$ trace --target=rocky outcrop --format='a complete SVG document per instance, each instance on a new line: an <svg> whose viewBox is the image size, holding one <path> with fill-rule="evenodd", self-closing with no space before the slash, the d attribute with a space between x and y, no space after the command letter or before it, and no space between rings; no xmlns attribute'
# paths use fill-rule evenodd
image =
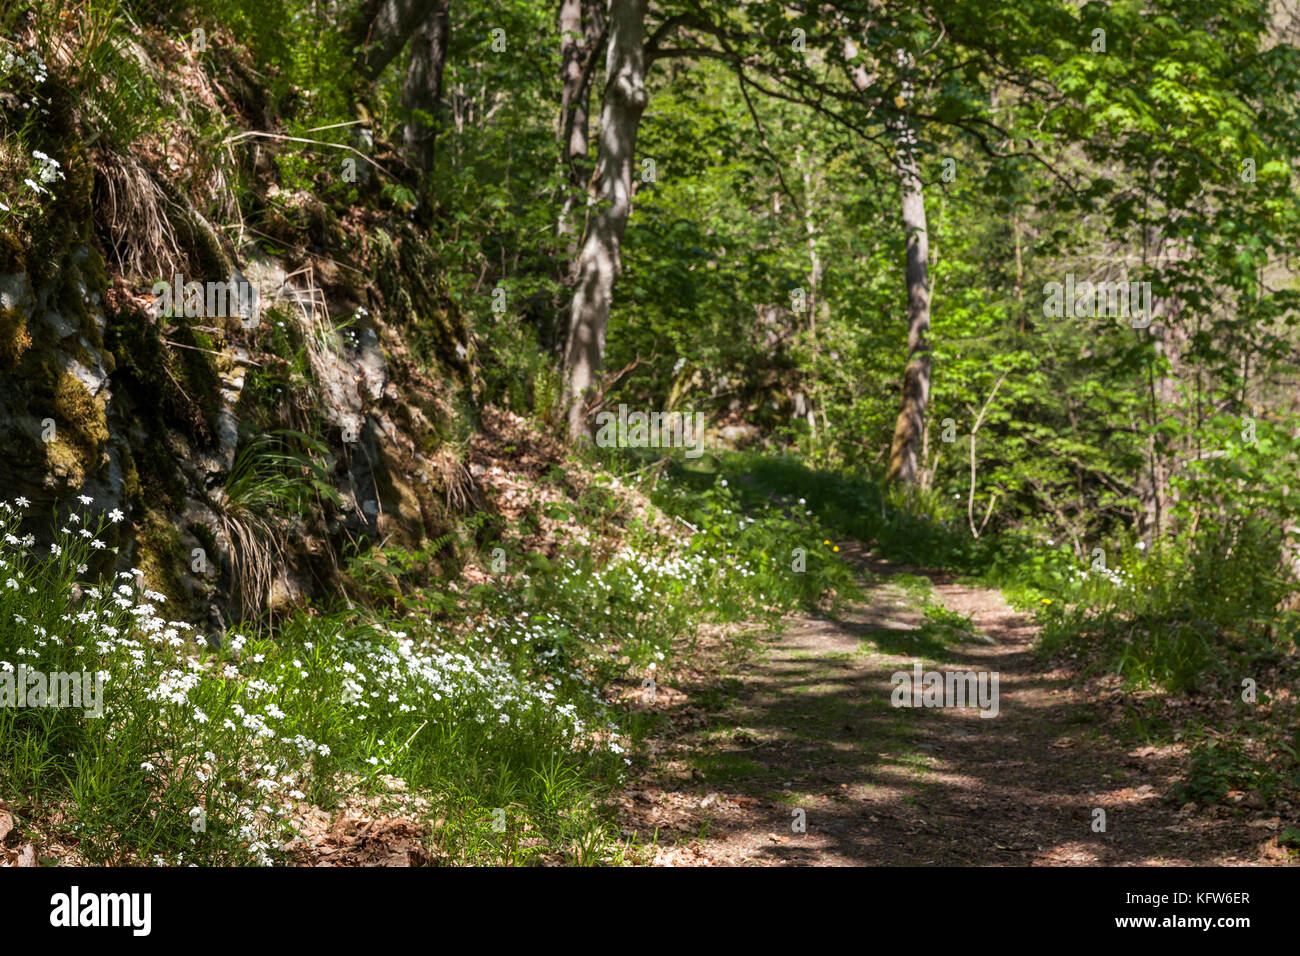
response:
<svg viewBox="0 0 1300 956"><path fill-rule="evenodd" d="M345 552L350 544L381 541L417 548L449 531L448 509L462 489L448 489L443 437L452 415L449 397L467 385L465 357L454 352L444 382L430 380L409 361L399 335L381 317L389 303L377 289L358 307L341 306L300 271L292 276L277 260L249 257L241 273L257 286L262 309L256 329L216 319L155 316L148 296L118 280L110 287L100 255L90 244L71 249L51 280L35 287L27 272L0 273L0 363L0 498L25 497L33 501L31 531L44 537L79 494L93 498L96 511L122 510L127 519L109 529L119 568L139 567L152 587L169 597L171 612L218 629L251 612L280 609L305 597L336 596ZM286 430L306 435L337 499L322 493L304 514L270 514L280 533L273 578L261 606L245 606L236 598L238 535L231 535L232 471L242 447L257 436ZM437 336L465 335L455 305L446 297L422 306L438 310ZM420 298L403 285L390 285L408 322L422 320ZM402 266L400 244L381 245L390 266Z"/></svg>
<svg viewBox="0 0 1300 956"><path fill-rule="evenodd" d="M0 227L0 499L28 498L28 530L46 540L79 495L89 496L98 512L122 511L125 519L104 529L104 562L142 570L150 586L169 597L168 615L219 628L244 615L276 610L306 597L338 598L348 555L378 544L436 551L446 559L450 510L472 507L479 496L451 437L474 402L475 379L470 335L431 245L405 214L385 211L378 183L360 182L345 204L322 188L284 187L259 132L275 126L246 55L231 43L197 59L171 34L145 31L124 46L170 106L172 119L165 140L143 131L124 148L111 136L88 135L72 91L52 88L41 142L62 172L38 211ZM186 282L247 284L257 290L258 317L176 301L165 311L154 296L156 273ZM205 125L218 110L253 138L197 175L175 158L203 153ZM290 492L274 483L279 475L293 478ZM249 601L249 575L261 575Z"/></svg>

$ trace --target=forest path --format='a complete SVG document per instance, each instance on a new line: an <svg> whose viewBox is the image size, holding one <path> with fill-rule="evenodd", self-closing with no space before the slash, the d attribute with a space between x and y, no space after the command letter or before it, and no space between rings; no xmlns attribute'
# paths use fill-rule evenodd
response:
<svg viewBox="0 0 1300 956"><path fill-rule="evenodd" d="M662 733L651 740L652 766L621 798L623 826L654 846L657 865L1246 865L1271 862L1263 847L1271 833L1238 819L1208 819L1165 801L1180 766L1174 755L1120 740L1108 706L1077 688L1066 671L1048 670L1031 650L1035 632L1031 619L1011 609L998 592L957 583L946 575L895 566L850 543L843 552L873 574L864 597L835 616L796 616L781 633L759 637L759 650L745 658L706 651L716 662L678 685L683 694L661 689ZM998 672L999 713L984 719L977 708L891 706L891 675L920 661L926 670ZM942 613L925 615L926 603L970 616L977 636L945 626ZM1106 811L1105 832L1092 831L1096 807ZM802 809L806 831L792 829Z"/></svg>

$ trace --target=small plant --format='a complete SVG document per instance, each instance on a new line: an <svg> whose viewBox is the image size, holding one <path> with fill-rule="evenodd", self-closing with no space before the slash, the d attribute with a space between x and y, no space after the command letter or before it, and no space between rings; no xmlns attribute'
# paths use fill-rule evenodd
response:
<svg viewBox="0 0 1300 956"><path fill-rule="evenodd" d="M1179 802L1194 802L1202 804L1216 804L1224 802L1231 790L1271 790L1272 786L1239 744L1232 742L1210 742L1199 745L1194 749L1186 777L1174 786L1172 796Z"/></svg>
<svg viewBox="0 0 1300 956"><path fill-rule="evenodd" d="M212 498L232 552L232 584L242 616L253 616L268 605L278 565L283 563L286 524L302 515L310 504L328 502L341 507L342 500L329 482L323 463L317 458L328 451L322 443L300 432L282 430L271 434L255 436L241 444L225 484ZM308 450L295 450L293 442Z"/></svg>

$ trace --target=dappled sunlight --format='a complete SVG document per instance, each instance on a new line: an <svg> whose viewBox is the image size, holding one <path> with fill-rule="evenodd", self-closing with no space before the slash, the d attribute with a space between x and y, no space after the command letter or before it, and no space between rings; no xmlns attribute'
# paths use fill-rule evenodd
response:
<svg viewBox="0 0 1300 956"><path fill-rule="evenodd" d="M1300 10L1294 0L943 0L743 0L0 0L0 867L847 865L954 866L1282 865L1300 863L1300 261Z"/></svg>
<svg viewBox="0 0 1300 956"><path fill-rule="evenodd" d="M1168 778L1145 778L1127 765L1122 752L1103 738L1068 738L1087 699L1062 676L1043 672L1030 646L1035 629L1025 617L1007 608L996 593L959 585L942 585L944 598L965 609L980 632L998 642L934 645L939 670L986 670L999 672L1000 709L997 718L981 718L977 707L899 708L890 705L893 670L910 671L914 660L895 644L920 631L926 618L886 585L876 585L864 602L840 609L834 616L804 617L770 639L760 665L746 669L743 691L708 736L710 752L744 757L722 778L710 771L716 755L692 761L703 774L698 781L655 785L685 798L680 823L660 831L660 840L679 830L700 862L849 864L1111 865L1159 858L1190 863L1219 861L1230 838L1248 855L1253 845L1251 832L1238 826L1231 838L1217 825L1190 826L1157 797ZM1100 785L1099 768L1133 781L1121 787ZM803 812L807 830L792 832L792 812ZM1093 831L1098 809L1108 813L1105 830ZM693 744L683 741L688 762Z"/></svg>

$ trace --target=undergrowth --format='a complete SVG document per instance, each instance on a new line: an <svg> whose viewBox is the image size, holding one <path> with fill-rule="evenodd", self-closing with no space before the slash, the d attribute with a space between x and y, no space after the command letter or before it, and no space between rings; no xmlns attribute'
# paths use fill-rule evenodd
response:
<svg viewBox="0 0 1300 956"><path fill-rule="evenodd" d="M691 494L667 478L656 495L694 529L678 538L633 520L618 547L604 556L578 536L561 556L519 553L502 537L490 581L471 588L430 580L410 591L376 575L388 612L349 607L300 613L274 624L230 632L213 642L160 612L163 595L148 590L138 572L95 581L89 571L104 528L122 515L98 515L88 506L68 513L49 551L20 528L26 501L0 506L4 537L0 594L0 672L102 674L102 717L79 707L0 707L0 783L18 820L47 829L88 862L287 863L305 804L336 809L356 793L394 799L395 790L419 801L438 857L467 863L618 863L637 858L615 829L607 798L637 756L646 718L613 701L607 690L619 684L667 679L702 621L772 620L793 607L851 590L851 573L822 542L825 531L807 515L774 508L747 515L726 485ZM794 570L789 541L809 542L806 563Z"/></svg>

